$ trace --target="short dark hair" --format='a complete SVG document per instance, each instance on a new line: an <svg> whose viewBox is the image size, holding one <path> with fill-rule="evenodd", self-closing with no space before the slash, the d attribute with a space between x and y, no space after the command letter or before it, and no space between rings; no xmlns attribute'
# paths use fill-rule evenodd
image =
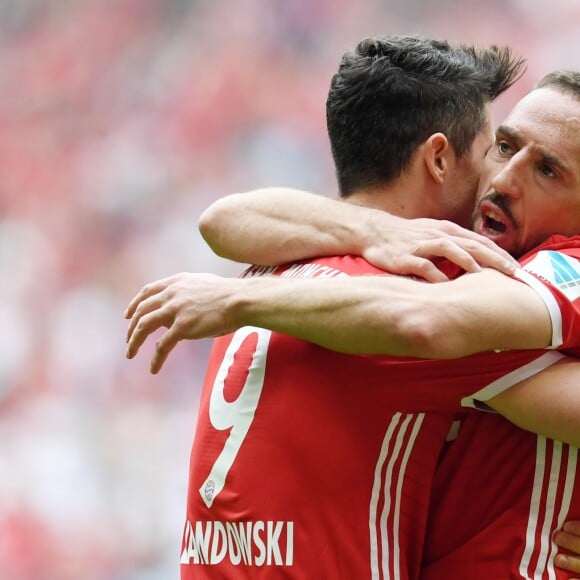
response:
<svg viewBox="0 0 580 580"><path fill-rule="evenodd" d="M561 92L569 94L575 98L580 99L580 72L571 70L559 69L544 76L537 84L534 88L536 89L543 88L552 88Z"/></svg>
<svg viewBox="0 0 580 580"><path fill-rule="evenodd" d="M452 46L448 43L416 36L381 36L363 39L355 49L344 54L338 70L332 79L326 106L328 131L341 195L346 196L361 188L381 185L398 177L407 167L416 148L436 131L446 134L458 158L469 152L474 139L486 121L485 105L510 87L524 72L524 60L513 58L509 48L476 49L472 46Z"/></svg>

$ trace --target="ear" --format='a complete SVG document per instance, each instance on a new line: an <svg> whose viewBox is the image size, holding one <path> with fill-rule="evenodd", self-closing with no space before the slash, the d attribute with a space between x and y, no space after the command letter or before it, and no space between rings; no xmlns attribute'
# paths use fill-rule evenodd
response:
<svg viewBox="0 0 580 580"><path fill-rule="evenodd" d="M438 184L442 184L447 176L454 158L453 150L445 134L439 132L431 135L424 143L423 149L424 161L428 171L431 176Z"/></svg>

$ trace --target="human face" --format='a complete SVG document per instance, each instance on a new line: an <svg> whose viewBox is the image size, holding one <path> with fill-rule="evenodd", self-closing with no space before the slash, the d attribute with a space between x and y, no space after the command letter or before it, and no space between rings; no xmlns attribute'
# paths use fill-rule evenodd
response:
<svg viewBox="0 0 580 580"><path fill-rule="evenodd" d="M490 238L517 258L553 234L571 235L580 234L580 99L547 87L533 91L520 101L497 131L495 144L487 154L481 178L476 209L473 215L473 230Z"/></svg>
<svg viewBox="0 0 580 580"><path fill-rule="evenodd" d="M486 109L486 122L476 136L472 144L469 154L459 160L448 180L448 189L444 196L443 202L445 214L456 223L465 227L470 226L481 174L486 154L494 142L494 135L491 104L487 104Z"/></svg>

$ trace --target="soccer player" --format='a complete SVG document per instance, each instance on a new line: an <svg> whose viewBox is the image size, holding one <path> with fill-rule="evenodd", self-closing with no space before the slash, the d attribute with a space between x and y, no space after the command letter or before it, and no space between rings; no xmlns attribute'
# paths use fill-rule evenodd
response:
<svg viewBox="0 0 580 580"><path fill-rule="evenodd" d="M255 279L230 281L189 276L185 293L203 292L191 300L185 317L174 327L172 339L222 333L245 322L278 329L336 348L356 352L389 352L443 357L464 355L494 348L577 347L577 255L573 240L550 239L543 250L532 255L527 269L548 280L547 286L537 286L537 278L518 272L526 285L487 271L441 285L430 286L413 281L386 277L358 279L302 280ZM467 522L457 530L447 526L443 535L450 534L427 552L425 573L434 578L501 577L555 576L550 535L568 515L577 517L578 500L574 493L576 449L533 436L503 423L502 435L479 457L475 478L488 493L493 489L494 499L503 494L499 514L481 508L474 517L454 516ZM477 227L494 234L507 247L519 254L532 247L552 231L573 235L580 226L580 182L578 129L580 122L577 74L556 73L547 77L515 109L498 131L497 144L487 157L476 218ZM130 327L132 354L147 334L162 323L170 327L179 308L171 297L178 289L173 283L183 277L150 285L129 308L138 312ZM490 483L498 467L492 457L502 446L511 453L507 468L509 484L498 488ZM459 455L462 441L472 441L478 432L464 421L456 441L446 450L440 473L444 473L446 459ZM505 378L467 400L491 403L507 385ZM567 385L559 374L559 398L544 389L535 392L535 400L548 401L555 410ZM572 405L562 439L577 441L578 429ZM435 480L435 509L445 505L445 484L438 488ZM524 426L537 413L531 404L519 418ZM511 353L483 355L494 366ZM522 436L516 445L505 445L515 431ZM471 507L477 494L467 493L465 505ZM558 427L547 422L541 427L549 434ZM501 511L512 499L515 508L506 514ZM518 476L514 477L513 458L517 457ZM489 476L480 481L480 464ZM549 477L542 472L546 459L550 471ZM547 356L535 354L534 365ZM530 442L539 450L529 455ZM477 524L484 526L484 533L478 536ZM207 301L210 295L218 302L210 306ZM477 363L478 356L468 359L471 366ZM551 371L560 373L564 364ZM484 414L475 419L483 424Z"/></svg>
<svg viewBox="0 0 580 580"><path fill-rule="evenodd" d="M272 577L361 578L382 575L414 578L418 576L432 474L459 404L437 399L438 415L420 412L436 392L429 387L422 402L411 401L406 360L387 357L347 357L280 334L248 326L215 342L204 386L192 455L187 515L181 561L183 577ZM508 50L479 51L416 38L383 38L366 40L346 56L333 80L328 102L329 128L342 191L352 201L396 209L407 188L416 187L423 195L422 212L429 201L435 217L449 216L464 222L473 201L481 161L493 138L488 102L514 81L522 64L512 59ZM382 273L360 258L340 257L287 265L274 273L289 277ZM528 354L508 360L494 369L483 369L478 379L466 387L459 373L453 385L466 396L528 361ZM413 126L404 149L386 138L404 128L412 117ZM437 374L436 363L425 361L416 368L416 381ZM371 147L356 168L344 162L363 146ZM262 273L260 267L248 271L248 277ZM460 107L464 121L453 120ZM391 377L391 388L386 388L385 372ZM356 120L359 129L357 135L350 129Z"/></svg>

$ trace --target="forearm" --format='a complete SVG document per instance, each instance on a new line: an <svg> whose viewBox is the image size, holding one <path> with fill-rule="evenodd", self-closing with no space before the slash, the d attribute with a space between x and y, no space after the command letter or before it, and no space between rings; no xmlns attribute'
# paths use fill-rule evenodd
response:
<svg viewBox="0 0 580 580"><path fill-rule="evenodd" d="M200 217L199 228L204 239L217 255L240 262L268 265L275 265L314 256L355 254L361 255L364 247L368 245L366 224L370 216L378 211L298 190L286 188L265 188L246 193L229 195L214 202ZM385 215L383 219L390 219Z"/></svg>
<svg viewBox="0 0 580 580"><path fill-rule="evenodd" d="M423 308L418 308L417 301L404 289L408 280L393 277L388 285L381 284L382 276L307 280L303 279L257 278L241 280L224 305L232 329L247 325L262 327L300 338L332 350L353 354L381 354L418 355L417 344L420 340L414 334L414 329L421 329L421 312L432 310L427 299ZM384 308L385 301L391 301L391 307Z"/></svg>
<svg viewBox="0 0 580 580"><path fill-rule="evenodd" d="M199 228L204 239L218 256L241 262L266 265L275 265L318 256L357 254L378 267L392 273L415 276L434 282L446 281L446 276L429 260L434 257L444 257L469 272L480 271L480 265L496 268L507 274L511 273L510 256L485 238L449 222L429 219L405 219L382 210L365 206L366 198L356 200L354 195L346 201L332 199L306 192L287 188L266 188L242 194L235 194L218 199L200 217Z"/></svg>
<svg viewBox="0 0 580 580"><path fill-rule="evenodd" d="M125 313L130 322L127 334L127 357L133 357L148 336L162 326L169 329L158 342L151 368L153 373L158 371L169 353L180 340L204 338L226 334L246 325L262 327L297 337L336 351L355 354L386 354L432 358L455 358L496 348L544 348L551 343L551 323L544 304L530 287L506 277L509 290L495 294L489 288L499 287L502 276L496 272L485 270L479 274L466 275L455 281L442 284L430 284L394 276L345 277L306 279L286 279L278 277L227 278L206 274L181 273L146 285L131 301Z"/></svg>
<svg viewBox="0 0 580 580"><path fill-rule="evenodd" d="M308 280L255 279L251 285L242 286L232 302L237 323L264 327L298 337L337 351L357 354L385 354L415 356L425 358L455 358L493 349L543 348L549 345L551 334L550 320L544 305L531 288L506 277L506 287L497 296L489 290L500 283L501 275L487 270L479 274L473 274L445 284L431 285L399 277L379 276Z"/></svg>

